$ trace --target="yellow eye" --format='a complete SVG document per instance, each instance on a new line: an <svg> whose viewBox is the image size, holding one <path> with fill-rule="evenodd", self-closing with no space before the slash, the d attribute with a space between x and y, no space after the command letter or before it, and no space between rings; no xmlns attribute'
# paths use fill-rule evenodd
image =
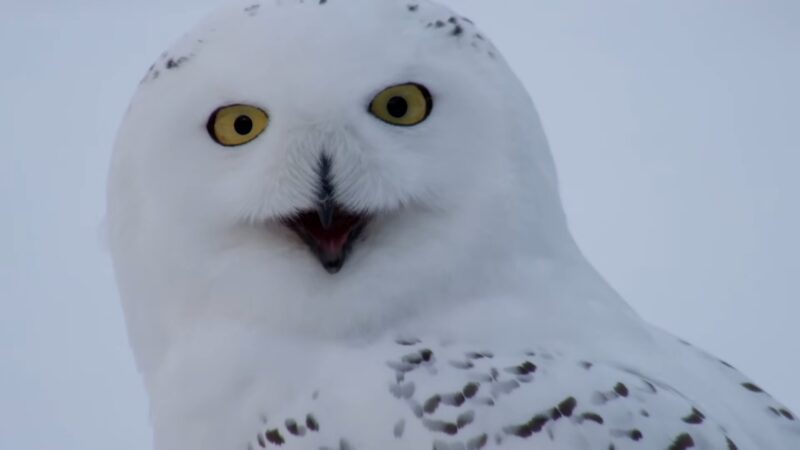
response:
<svg viewBox="0 0 800 450"><path fill-rule="evenodd" d="M429 91L424 86L413 83L408 83L387 88L374 98L369 108L372 114L383 121L393 125L402 126L414 126L424 121L431 113L433 106L432 98Z"/></svg>
<svg viewBox="0 0 800 450"><path fill-rule="evenodd" d="M222 107L213 112L208 121L207 128L210 135L218 144L225 146L238 146L251 142L265 130L269 123L269 116L265 111L253 106L239 104Z"/></svg>

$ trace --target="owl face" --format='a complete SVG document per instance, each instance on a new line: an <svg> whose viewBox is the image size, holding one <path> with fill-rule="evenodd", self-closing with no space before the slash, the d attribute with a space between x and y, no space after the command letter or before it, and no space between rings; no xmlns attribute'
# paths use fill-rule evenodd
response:
<svg viewBox="0 0 800 450"><path fill-rule="evenodd" d="M405 304L417 289L440 294L451 289L470 290L475 286L448 284L448 275L457 271L483 273L473 281L479 286L504 268L490 260L514 261L519 252L548 252L549 231L564 228L549 151L529 97L492 44L465 18L431 3L388 0L306 1L233 5L217 13L162 55L143 80L120 131L109 183L109 218L115 262L124 297L169 297L167 303L184 302L192 309L258 317L277 316L296 329L312 309L338 323L352 323L392 309L387 303ZM376 285L381 285L382 299L372 299ZM390 288L390 280L410 280Z"/></svg>

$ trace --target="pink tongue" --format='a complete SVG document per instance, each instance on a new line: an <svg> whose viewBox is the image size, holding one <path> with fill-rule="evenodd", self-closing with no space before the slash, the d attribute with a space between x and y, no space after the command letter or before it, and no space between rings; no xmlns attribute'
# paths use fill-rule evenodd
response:
<svg viewBox="0 0 800 450"><path fill-rule="evenodd" d="M334 234L314 235L314 238L317 239L321 249L326 253L331 254L340 254L346 245L349 232L344 232L342 233Z"/></svg>

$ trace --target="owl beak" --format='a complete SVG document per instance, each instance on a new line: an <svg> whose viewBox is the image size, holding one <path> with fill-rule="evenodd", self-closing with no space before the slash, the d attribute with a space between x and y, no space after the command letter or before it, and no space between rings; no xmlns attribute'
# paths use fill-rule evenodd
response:
<svg viewBox="0 0 800 450"><path fill-rule="evenodd" d="M369 220L367 216L350 212L332 202L329 204L321 204L314 210L309 210L301 212L284 222L287 227L296 233L330 274L336 274L341 270L355 242L361 235Z"/></svg>
<svg viewBox="0 0 800 450"><path fill-rule="evenodd" d="M367 216L349 211L335 201L335 187L331 176L332 160L324 154L320 158L317 170L319 178L316 207L310 210L300 212L285 222L286 226L295 232L306 244L327 271L331 274L336 274L341 270L351 249L353 244L361 234L368 221Z"/></svg>

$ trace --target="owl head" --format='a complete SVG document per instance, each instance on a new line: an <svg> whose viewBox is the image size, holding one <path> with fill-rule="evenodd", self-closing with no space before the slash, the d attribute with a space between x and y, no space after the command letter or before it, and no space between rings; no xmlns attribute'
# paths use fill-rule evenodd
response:
<svg viewBox="0 0 800 450"><path fill-rule="evenodd" d="M109 179L108 216L114 264L134 344L141 362L155 361L174 334L209 320L230 320L280 333L331 336L379 329L386 324L485 294L499 284L524 290L537 280L530 268L576 257L563 214L553 164L539 120L528 94L497 50L470 20L426 0L265 0L260 3L230 3L183 37L150 68L134 97L118 135Z"/></svg>

